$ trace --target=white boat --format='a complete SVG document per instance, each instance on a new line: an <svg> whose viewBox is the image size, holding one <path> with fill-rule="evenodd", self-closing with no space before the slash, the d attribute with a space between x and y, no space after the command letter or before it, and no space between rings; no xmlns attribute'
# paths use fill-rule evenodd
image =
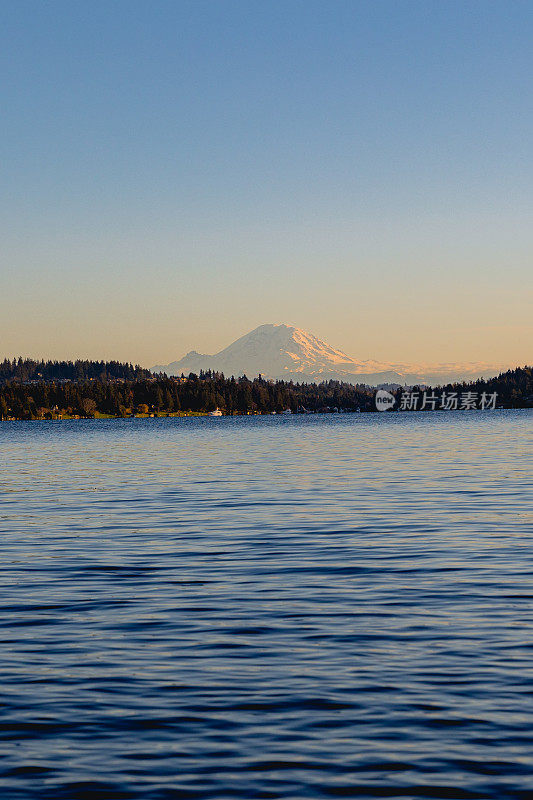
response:
<svg viewBox="0 0 533 800"><path fill-rule="evenodd" d="M213 411L209 412L209 416L213 416L218 417L223 416L222 412L218 407Z"/></svg>

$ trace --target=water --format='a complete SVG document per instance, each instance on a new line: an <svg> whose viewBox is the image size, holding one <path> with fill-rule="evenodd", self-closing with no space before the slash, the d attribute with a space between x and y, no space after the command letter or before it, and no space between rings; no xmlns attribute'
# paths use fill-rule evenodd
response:
<svg viewBox="0 0 533 800"><path fill-rule="evenodd" d="M2 540L0 778L2 800L226 798L530 798L533 785L533 546L532 493L533 413L526 411L247 418L4 423L0 425L0 535Z"/></svg>

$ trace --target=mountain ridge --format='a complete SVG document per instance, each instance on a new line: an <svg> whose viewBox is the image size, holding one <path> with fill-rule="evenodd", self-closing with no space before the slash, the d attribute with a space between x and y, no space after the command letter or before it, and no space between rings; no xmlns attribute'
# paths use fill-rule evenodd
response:
<svg viewBox="0 0 533 800"><path fill-rule="evenodd" d="M178 375L210 370L229 375L254 377L260 374L270 379L312 383L327 380L338 380L354 384L380 385L385 384L408 385L424 383L431 385L457 380L467 380L482 375L489 378L501 371L501 365L441 365L425 367L355 359L315 336L297 327L284 324L263 324L239 338L215 354L203 354L191 349L183 358L165 365L157 365L151 368L151 372Z"/></svg>

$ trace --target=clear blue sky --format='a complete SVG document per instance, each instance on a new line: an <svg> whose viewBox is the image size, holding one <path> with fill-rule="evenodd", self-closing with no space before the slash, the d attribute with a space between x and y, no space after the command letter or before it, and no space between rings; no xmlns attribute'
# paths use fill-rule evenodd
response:
<svg viewBox="0 0 533 800"><path fill-rule="evenodd" d="M410 361L533 362L532 294L533 194L533 2L294 1L142 2L31 2L16 0L1 3L1 207L4 224L0 305L0 355L117 357L148 364L171 361L190 349L215 351L254 326L267 322L295 323L357 357Z"/></svg>

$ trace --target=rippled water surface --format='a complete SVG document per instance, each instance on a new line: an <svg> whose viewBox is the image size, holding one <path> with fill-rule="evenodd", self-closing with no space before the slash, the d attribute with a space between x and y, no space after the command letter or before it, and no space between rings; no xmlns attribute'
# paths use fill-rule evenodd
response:
<svg viewBox="0 0 533 800"><path fill-rule="evenodd" d="M533 543L532 494L533 414L527 411L333 415L284 418L161 419L0 424L0 534L2 542L0 764L1 800L228 798L531 798L533 794Z"/></svg>

